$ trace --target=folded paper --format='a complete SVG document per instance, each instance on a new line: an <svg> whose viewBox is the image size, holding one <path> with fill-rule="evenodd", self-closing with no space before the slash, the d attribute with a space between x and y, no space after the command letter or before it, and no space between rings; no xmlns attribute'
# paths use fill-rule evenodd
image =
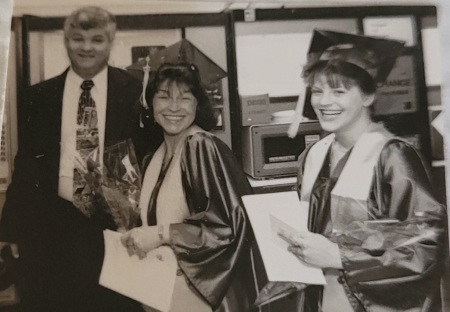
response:
<svg viewBox="0 0 450 312"><path fill-rule="evenodd" d="M251 223L266 271L268 280L272 282L284 281L289 282L298 282L308 284L325 284L325 279L321 269L309 266L302 262L295 256L285 248L281 248L273 238L273 234L272 229L276 228L271 225L271 219L277 218L297 231L307 231L308 209L308 203L299 201L298 196L296 192L280 192L278 193L260 194L243 196L242 198Z"/></svg>
<svg viewBox="0 0 450 312"><path fill-rule="evenodd" d="M148 253L146 257L141 259L136 255L130 256L120 240L121 233L108 230L104 230L105 251L105 255L99 282L99 284L105 287L160 311L169 311L175 283L177 267L177 263L176 258L171 248L167 246L162 246Z"/></svg>

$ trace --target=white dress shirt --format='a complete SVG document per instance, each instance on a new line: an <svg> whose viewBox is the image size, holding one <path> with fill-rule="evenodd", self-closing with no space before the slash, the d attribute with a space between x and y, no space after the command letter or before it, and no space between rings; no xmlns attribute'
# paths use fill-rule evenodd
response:
<svg viewBox="0 0 450 312"><path fill-rule="evenodd" d="M73 187L74 161L76 153L76 132L78 127L77 122L77 116L79 99L82 92L81 85L84 79L79 76L70 68L66 77L63 95L62 112L61 139L60 145L61 147L59 176L58 195L67 200L72 201L73 195ZM98 118L98 122L100 159L100 166L103 166L103 157L105 129L107 98L107 78L108 70L106 66L104 69L91 79L95 83L91 90L91 95L95 103Z"/></svg>

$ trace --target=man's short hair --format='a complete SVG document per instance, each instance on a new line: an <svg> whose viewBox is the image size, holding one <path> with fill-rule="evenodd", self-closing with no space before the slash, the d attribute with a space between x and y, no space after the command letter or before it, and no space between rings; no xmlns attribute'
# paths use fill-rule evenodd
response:
<svg viewBox="0 0 450 312"><path fill-rule="evenodd" d="M106 29L108 33L108 37L110 41L114 40L116 28L116 17L104 9L100 7L94 6L89 6L87 7L83 7L71 13L66 19L64 23L64 35L67 39L70 29L79 29L86 30L93 29L102 28Z"/></svg>

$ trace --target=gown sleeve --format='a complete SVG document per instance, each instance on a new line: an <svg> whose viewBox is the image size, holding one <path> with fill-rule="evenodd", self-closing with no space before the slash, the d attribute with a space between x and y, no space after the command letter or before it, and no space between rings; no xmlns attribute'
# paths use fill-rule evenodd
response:
<svg viewBox="0 0 450 312"><path fill-rule="evenodd" d="M332 238L339 245L344 269L340 281L365 307L374 304L396 308L400 311L427 301L436 301L430 298L439 293L439 280L446 253L446 208L435 199L425 163L413 147L402 141L394 140L383 149L376 169L368 208L380 219L397 219L398 223L353 222L344 233Z"/></svg>
<svg viewBox="0 0 450 312"><path fill-rule="evenodd" d="M224 143L214 136L208 133L197 133L187 139L181 162L183 185L187 202L191 215L180 224L171 224L170 229L171 245L177 256L179 265L195 288L210 304L214 309L219 306L231 283L242 257L250 247L250 242L247 234L251 233L249 221L246 216L241 198L242 195L250 194L252 190L246 177L231 151Z"/></svg>

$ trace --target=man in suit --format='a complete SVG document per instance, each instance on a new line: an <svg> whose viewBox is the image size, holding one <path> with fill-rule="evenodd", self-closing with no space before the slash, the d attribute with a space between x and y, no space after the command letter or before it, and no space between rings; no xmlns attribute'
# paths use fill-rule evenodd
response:
<svg viewBox="0 0 450 312"><path fill-rule="evenodd" d="M66 20L64 26L64 41L71 65L65 72L60 75L31 87L25 97L25 104L29 111L26 127L26 142L20 146L15 162L15 170L3 210L0 226L1 250L10 245L12 253L16 258L22 274L19 282L23 311L140 311L140 305L98 285L104 250L102 231L108 225L103 214L93 213L89 219L75 205L73 189L75 170L86 171L87 165L76 149L79 127L77 120L81 104L80 97L84 91L79 86L90 80L90 96L95 102L97 124L99 159L102 159L103 148L129 138L133 138L138 159L151 149L141 134L138 104L142 89L141 82L122 70L107 65L113 43L116 27L115 17L99 7L84 7L72 13Z"/></svg>

